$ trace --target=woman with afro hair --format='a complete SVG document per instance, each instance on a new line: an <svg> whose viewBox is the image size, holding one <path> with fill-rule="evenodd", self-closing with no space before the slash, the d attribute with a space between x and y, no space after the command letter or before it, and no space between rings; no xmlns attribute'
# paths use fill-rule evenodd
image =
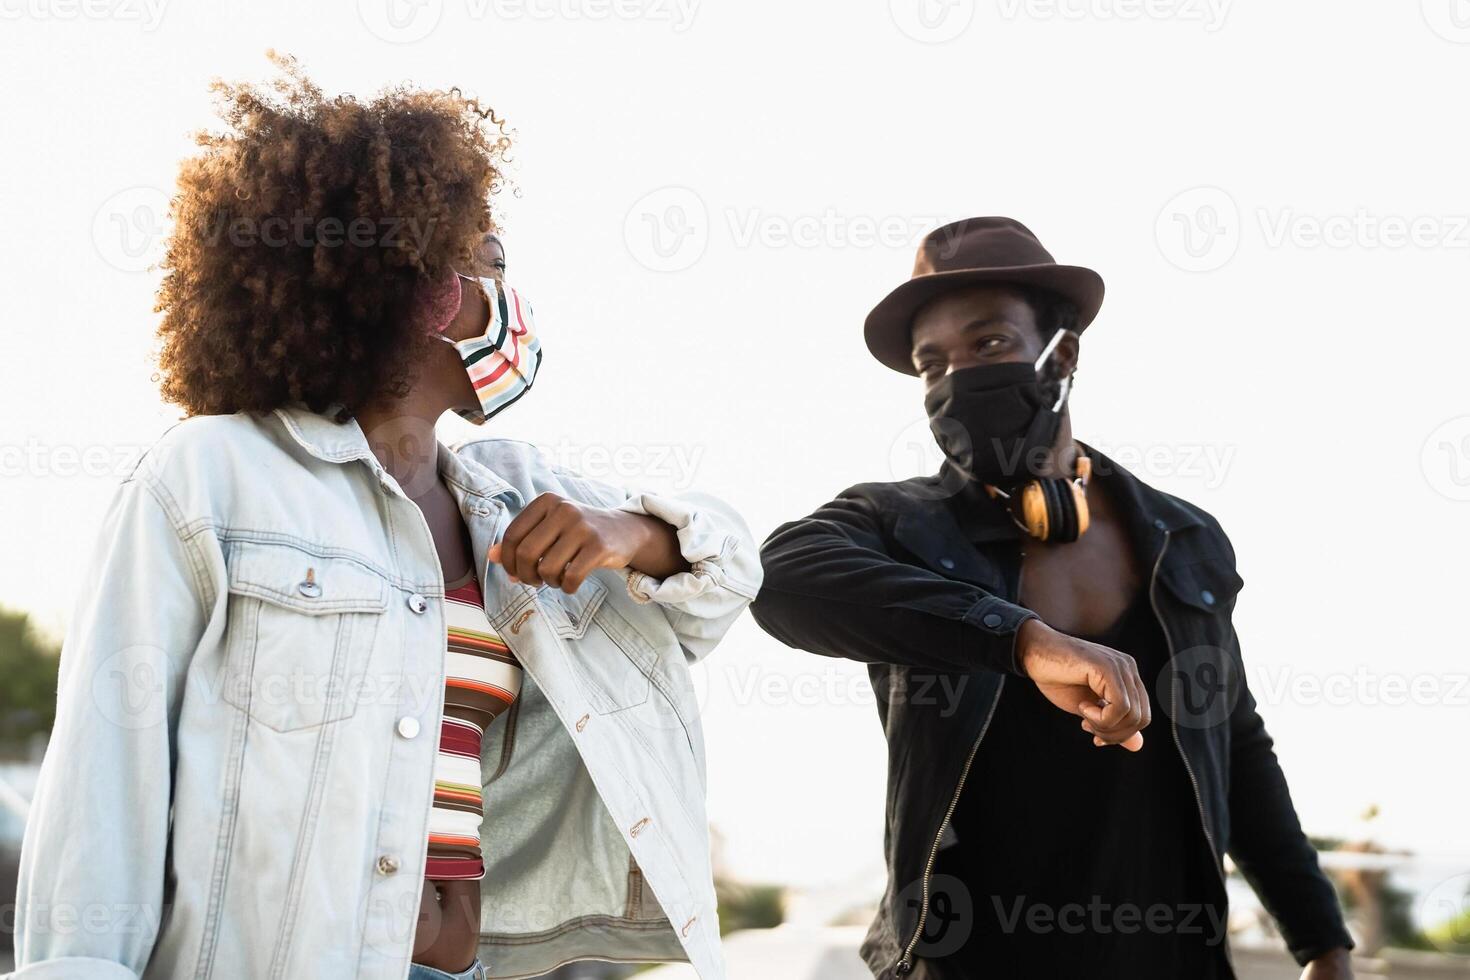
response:
<svg viewBox="0 0 1470 980"><path fill-rule="evenodd" d="M543 357L532 305L508 281L493 208L510 142L500 118L458 92L392 87L369 101L324 95L290 58L272 56L282 71L272 86L215 83L226 127L181 166L159 299L161 392L185 412L118 488L85 571L61 658L58 712L24 837L16 913L17 978L458 978L539 975L573 959L690 960L702 978L723 975L704 807L704 744L688 667L712 649L760 586L757 550L741 518L714 496L632 492L575 474L514 439L479 438L451 448L437 441L434 424L449 410L481 425L531 392Z"/></svg>

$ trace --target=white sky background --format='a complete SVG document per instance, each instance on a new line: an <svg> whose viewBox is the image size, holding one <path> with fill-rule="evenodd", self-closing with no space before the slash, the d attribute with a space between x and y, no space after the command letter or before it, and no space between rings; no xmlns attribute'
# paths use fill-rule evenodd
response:
<svg viewBox="0 0 1470 980"><path fill-rule="evenodd" d="M923 0L827 2L620 0L617 8L591 0L421 0L389 25L387 0L320 4L0 0L4 299L0 600L63 626L80 566L117 478L111 458L153 441L175 416L149 379L163 201L193 130L216 125L206 87L212 76L266 78L266 47L296 54L323 88L366 95L388 82L460 86L495 106L517 128L520 198L503 198L511 278L535 302L547 359L534 393L489 429L544 444L591 475L672 490L694 482L740 506L758 538L859 480L901 478L931 467L918 383L872 362L860 338L867 309L908 274L919 235L940 222L974 214L1008 214L1026 222L1061 261L1094 266L1109 284L1102 314L1086 335L1073 405L1075 429L1151 482L1212 510L1234 540L1246 584L1236 612L1251 680L1309 831L1354 834L1364 806L1380 803L1379 838L1430 852L1470 852L1463 766L1470 711L1464 603L1470 527L1470 398L1463 383L1470 232L1462 94L1470 87L1470 7L1462 0L1388 3L1077 0ZM711 811L734 870L748 877L813 884L845 879L881 863L884 751L863 668L785 649L744 619L704 669ZM622 446L634 462L621 470L606 454ZM1343 684L1318 696L1290 684ZM444 439L472 431L451 417Z"/></svg>

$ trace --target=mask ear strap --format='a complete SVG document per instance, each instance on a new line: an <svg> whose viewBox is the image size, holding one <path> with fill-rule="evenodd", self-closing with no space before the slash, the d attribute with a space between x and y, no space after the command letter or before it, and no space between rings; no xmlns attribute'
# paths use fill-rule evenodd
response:
<svg viewBox="0 0 1470 980"><path fill-rule="evenodd" d="M499 322L499 285L493 278L489 279L490 290L486 290L486 277L469 276L459 273L460 278L473 283L485 303L488 313L484 329L487 336Z"/></svg>
<svg viewBox="0 0 1470 980"><path fill-rule="evenodd" d="M1034 363L1033 368L1039 372L1041 367L1052 354L1062 339L1064 334L1071 334L1071 330L1064 328L1055 331ZM1062 379L1059 397L1051 409L1052 412L1058 412L1070 393L1071 379L1070 373L1066 378Z"/></svg>
<svg viewBox="0 0 1470 980"><path fill-rule="evenodd" d="M1045 346L1043 350L1034 363L1033 368L1039 371L1042 366L1054 351L1065 333L1071 332L1065 329L1057 329Z"/></svg>

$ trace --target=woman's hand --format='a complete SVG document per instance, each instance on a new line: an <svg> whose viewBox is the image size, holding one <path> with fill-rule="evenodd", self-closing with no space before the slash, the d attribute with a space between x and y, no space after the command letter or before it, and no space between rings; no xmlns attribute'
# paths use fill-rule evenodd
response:
<svg viewBox="0 0 1470 980"><path fill-rule="evenodd" d="M545 583L573 594L595 568L631 568L659 579L690 568L679 551L676 533L670 525L650 516L585 505L547 491L533 500L508 526L500 543L490 547L489 559L502 565L512 580L538 587Z"/></svg>

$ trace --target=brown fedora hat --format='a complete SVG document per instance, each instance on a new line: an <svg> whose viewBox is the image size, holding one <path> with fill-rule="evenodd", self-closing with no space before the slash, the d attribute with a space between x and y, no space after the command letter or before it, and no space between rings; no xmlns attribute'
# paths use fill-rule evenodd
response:
<svg viewBox="0 0 1470 980"><path fill-rule="evenodd" d="M1076 329L1079 333L1095 318L1103 300L1104 284L1097 272L1081 267L1058 265L1032 232L1021 223L1006 217L974 217L950 223L929 233L919 247L911 278L890 292L869 314L865 323L865 339L872 354L884 365L906 374L918 376L911 360L910 332L913 317L922 305L944 292L968 286L992 283L1022 283L1050 290L1073 302L1080 312Z"/></svg>

